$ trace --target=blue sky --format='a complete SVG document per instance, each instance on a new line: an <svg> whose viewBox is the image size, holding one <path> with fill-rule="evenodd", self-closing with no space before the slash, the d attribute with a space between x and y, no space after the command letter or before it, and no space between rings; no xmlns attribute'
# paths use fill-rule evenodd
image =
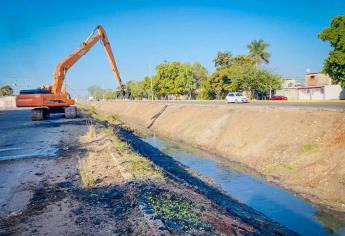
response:
<svg viewBox="0 0 345 236"><path fill-rule="evenodd" d="M94 28L99 24L103 25L109 37L123 80L140 80L149 73L150 61L153 67L165 61L200 62L212 73L214 69L212 61L218 51L231 51L234 55L247 53L246 44L255 39L262 39L271 45L268 50L271 54L271 61L266 68L287 78L301 79L308 68L312 71L319 71L330 48L328 44L317 39L317 34L329 25L332 17L345 13L345 2L341 0L304 0L278 1L268 0L256 1L252 0L240 1L225 0L173 1L146 1L132 0L122 1L110 0L96 1L34 0L30 1L8 0L0 0L0 84L16 82L19 88L35 87L53 82L52 74L58 62L75 50ZM115 88L116 84L102 45L98 44L68 72L67 81L72 93L83 94L90 85L96 84L106 88Z"/></svg>

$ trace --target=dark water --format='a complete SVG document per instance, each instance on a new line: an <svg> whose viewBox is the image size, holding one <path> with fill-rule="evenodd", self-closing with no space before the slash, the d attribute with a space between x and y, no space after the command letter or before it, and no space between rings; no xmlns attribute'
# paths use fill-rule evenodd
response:
<svg viewBox="0 0 345 236"><path fill-rule="evenodd" d="M225 167L215 160L215 157L211 155L196 149L186 148L182 145L155 136L143 138L143 140L179 161L190 168L205 176L210 177L230 195L234 198L265 214L272 219L303 235L345 235L345 219L319 210L311 204L303 200L291 193L279 187L269 183L261 179L238 171L229 167Z"/></svg>

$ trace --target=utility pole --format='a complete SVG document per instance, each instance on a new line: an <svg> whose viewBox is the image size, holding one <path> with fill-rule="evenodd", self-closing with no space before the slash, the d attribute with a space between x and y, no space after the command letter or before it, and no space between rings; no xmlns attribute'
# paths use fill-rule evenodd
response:
<svg viewBox="0 0 345 236"><path fill-rule="evenodd" d="M151 99L152 103L154 99L153 90L153 82L151 74L151 62L149 59L149 74L151 85Z"/></svg>
<svg viewBox="0 0 345 236"><path fill-rule="evenodd" d="M269 95L270 100L272 97L272 88L270 84Z"/></svg>

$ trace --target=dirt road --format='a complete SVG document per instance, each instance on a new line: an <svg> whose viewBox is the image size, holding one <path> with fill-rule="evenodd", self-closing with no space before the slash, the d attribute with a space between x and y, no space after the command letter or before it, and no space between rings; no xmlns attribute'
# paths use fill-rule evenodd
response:
<svg viewBox="0 0 345 236"><path fill-rule="evenodd" d="M85 121L81 119L72 120L58 119L62 116L54 116L49 121L45 121L38 123L30 121L30 110L9 110L5 111L0 111L0 128L1 132L0 141L0 179L2 180L0 186L0 216L13 212L18 210L27 204L32 196L32 193L26 184L41 180L44 174L55 166L56 159L53 158L75 145L79 136L85 131Z"/></svg>
<svg viewBox="0 0 345 236"><path fill-rule="evenodd" d="M30 110L0 111L1 132L0 153L1 204L0 213L0 235L151 235L169 235L173 234L198 235L278 235L292 235L296 234L269 219L262 214L232 199L217 188L186 171L185 167L147 144L138 143L136 135L122 128L115 129L119 134L114 134L114 130L94 123L90 125L90 120L83 118L68 120L58 116L42 122L33 122L29 120ZM153 162L134 152L132 148L152 157ZM167 162L158 162L160 155Z"/></svg>

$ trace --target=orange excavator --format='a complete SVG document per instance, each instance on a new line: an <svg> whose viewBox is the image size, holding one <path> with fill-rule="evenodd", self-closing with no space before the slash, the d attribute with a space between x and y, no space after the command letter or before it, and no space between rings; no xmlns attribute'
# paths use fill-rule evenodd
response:
<svg viewBox="0 0 345 236"><path fill-rule="evenodd" d="M77 108L74 106L75 102L66 91L66 86L64 86L65 77L68 70L100 40L102 41L116 79L117 79L119 87L122 93L123 87L119 72L117 68L114 56L109 41L103 28L100 24L88 37L82 44L81 47L76 50L62 61L58 65L53 75L54 77L54 81L53 85L43 86L37 89L23 90L16 96L16 107L34 107L31 112L33 121L42 120L48 117L50 113L64 113L66 118L75 118L77 115Z"/></svg>

